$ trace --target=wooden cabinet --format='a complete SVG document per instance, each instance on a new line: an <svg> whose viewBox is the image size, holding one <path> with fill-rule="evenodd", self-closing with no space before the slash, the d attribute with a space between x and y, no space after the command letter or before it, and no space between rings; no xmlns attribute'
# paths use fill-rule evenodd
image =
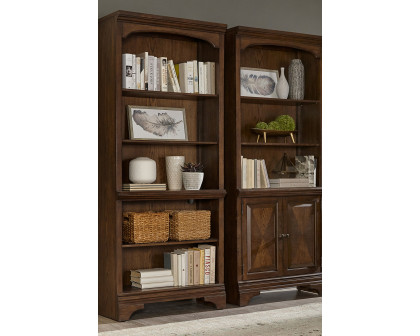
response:
<svg viewBox="0 0 420 336"><path fill-rule="evenodd" d="M245 27L237 27L226 30L225 73L225 184L227 191L225 202L225 237L229 237L225 242L225 280L228 302L245 306L253 296L259 294L261 290L295 286L299 288L311 286L319 289L322 281L321 264L322 139L321 58L322 52L321 37L308 35ZM314 155L317 159L316 187L306 188L294 188L242 189L241 184L241 157L252 159L265 159L269 177L279 168L281 159L285 152L290 159L296 156ZM241 96L241 68L280 70L283 66L288 79L288 67L292 59L301 59L305 73L305 98L301 100ZM274 137L264 141L256 142L256 136L251 130L259 120L267 122L285 114L293 118L296 124L296 142Z"/></svg>
<svg viewBox="0 0 420 336"><path fill-rule="evenodd" d="M224 199L225 195L223 163L224 151L223 122L224 96L224 36L227 25L122 11L118 11L99 20L99 222L99 264L99 314L118 321L128 320L133 312L143 308L146 303L198 298L213 303L218 309L226 306L224 278ZM215 63L215 74L216 94L181 93L122 89L122 53L139 54L146 51L157 57L167 57L176 64L193 60ZM169 210L211 210L211 236L209 240L195 241L169 241L164 243L126 244L122 242L122 221L124 212L164 211ZM131 269L164 267L163 253L182 248L196 247L198 243L209 243L216 246L216 283L209 285L147 289L143 290L131 287L129 273ZM145 191L127 192L122 190L122 184L129 183L128 174L129 161L137 157L149 157L157 162L157 183L166 183L165 156L182 155L187 162L201 162L205 165L203 188L197 191L184 190L176 191ZM130 140L126 109L128 105L177 108L184 108L189 141Z"/></svg>

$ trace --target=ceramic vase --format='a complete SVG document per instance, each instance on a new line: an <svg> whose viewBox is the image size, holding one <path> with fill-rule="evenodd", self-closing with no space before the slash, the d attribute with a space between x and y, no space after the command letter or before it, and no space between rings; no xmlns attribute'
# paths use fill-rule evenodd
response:
<svg viewBox="0 0 420 336"><path fill-rule="evenodd" d="M166 162L166 169L168 188L170 190L181 190L182 188L182 172L181 168L184 164L185 160L185 156L166 156L165 160Z"/></svg>
<svg viewBox="0 0 420 336"><path fill-rule="evenodd" d="M183 182L183 183L185 190L200 190L203 180L204 176L204 172L182 172Z"/></svg>
<svg viewBox="0 0 420 336"><path fill-rule="evenodd" d="M156 162L152 159L145 157L139 157L134 159L129 162L129 180L133 183L143 184L146 183L151 183L155 182L156 178Z"/></svg>
<svg viewBox="0 0 420 336"><path fill-rule="evenodd" d="M281 67L281 72L280 77L277 84L277 89L276 87L278 98L283 99L287 99L287 98L289 94L289 85L284 74L284 67Z"/></svg>
<svg viewBox="0 0 420 336"><path fill-rule="evenodd" d="M288 73L289 75L290 95L290 99L300 100L304 100L304 68L303 64L300 59L293 59L290 64Z"/></svg>

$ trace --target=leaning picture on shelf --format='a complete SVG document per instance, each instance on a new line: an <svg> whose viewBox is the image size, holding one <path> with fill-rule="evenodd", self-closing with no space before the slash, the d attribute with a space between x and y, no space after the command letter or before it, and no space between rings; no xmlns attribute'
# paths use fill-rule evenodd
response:
<svg viewBox="0 0 420 336"><path fill-rule="evenodd" d="M276 91L276 87L279 78L279 74L277 70L260 69L241 67L240 74L241 92L241 96L255 97L272 98L279 98Z"/></svg>
<svg viewBox="0 0 420 336"><path fill-rule="evenodd" d="M128 105L127 108L129 132L130 139L137 140L143 140L147 139L152 140L188 140L187 127L184 108L153 107Z"/></svg>

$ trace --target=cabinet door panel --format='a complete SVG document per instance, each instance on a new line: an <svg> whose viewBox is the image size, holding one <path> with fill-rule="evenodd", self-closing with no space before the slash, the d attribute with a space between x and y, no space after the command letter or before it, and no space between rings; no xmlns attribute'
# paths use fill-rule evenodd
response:
<svg viewBox="0 0 420 336"><path fill-rule="evenodd" d="M280 272L279 266L278 225L278 215L279 203L278 199L270 198L257 199L259 200L249 199L243 200L243 215L242 219L243 229L243 276L244 280L251 279L257 279L278 276Z"/></svg>
<svg viewBox="0 0 420 336"><path fill-rule="evenodd" d="M319 271L321 247L320 242L320 233L321 228L320 219L320 199L316 197L289 197L284 200L285 204L284 208L285 224L284 230L288 237L285 241L284 261L286 274L291 275L295 275L315 272Z"/></svg>

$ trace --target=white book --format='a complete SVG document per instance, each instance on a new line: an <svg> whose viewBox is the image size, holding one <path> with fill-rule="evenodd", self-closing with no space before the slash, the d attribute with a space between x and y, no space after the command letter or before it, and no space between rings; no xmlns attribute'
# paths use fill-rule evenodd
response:
<svg viewBox="0 0 420 336"><path fill-rule="evenodd" d="M161 91L166 92L168 91L168 84L167 57L160 57L161 70L160 75Z"/></svg>
<svg viewBox="0 0 420 336"><path fill-rule="evenodd" d="M247 187L252 189L253 187L254 189L254 160L252 159L247 159Z"/></svg>
<svg viewBox="0 0 420 336"><path fill-rule="evenodd" d="M265 160L264 159L262 160L263 172L264 176L267 187L268 188L270 188L270 182L267 169L266 166Z"/></svg>
<svg viewBox="0 0 420 336"><path fill-rule="evenodd" d="M172 74L172 75L175 85L174 89L177 90L173 92L181 92L180 85L176 73L174 65L173 60L169 60L168 63L169 67L168 71L170 70Z"/></svg>
<svg viewBox="0 0 420 336"><path fill-rule="evenodd" d="M141 284L157 283L166 282L173 282L174 280L173 275L168 275L170 276L162 276L150 278L131 277L131 282L135 282Z"/></svg>
<svg viewBox="0 0 420 336"><path fill-rule="evenodd" d="M255 168L256 184L256 188L262 188L261 179L261 160L256 159L255 162Z"/></svg>
<svg viewBox="0 0 420 336"><path fill-rule="evenodd" d="M136 55L134 54L132 54L132 58L133 70L133 79L134 89L136 89Z"/></svg>
<svg viewBox="0 0 420 336"><path fill-rule="evenodd" d="M186 61L187 81L187 88L186 86L187 91L185 92L190 93L194 93L194 65L193 61L188 61L187 63Z"/></svg>
<svg viewBox="0 0 420 336"><path fill-rule="evenodd" d="M209 66L210 70L209 69L210 77L210 81L209 79L210 85L210 94L215 94L215 62L209 62Z"/></svg>
<svg viewBox="0 0 420 336"><path fill-rule="evenodd" d="M148 52L144 52L139 55L142 60L143 60L143 71L141 74L141 81L144 82L144 86L142 86L143 91L144 90L148 90L149 63L149 57Z"/></svg>
<svg viewBox="0 0 420 336"><path fill-rule="evenodd" d="M135 78L133 75L134 71L135 71L133 62L133 58L132 54L122 54L122 88L125 89L135 89Z"/></svg>
<svg viewBox="0 0 420 336"><path fill-rule="evenodd" d="M136 56L135 61L136 59L136 69L135 71L136 75L135 80L136 78L136 89L139 90L141 89L141 75L140 77L141 71L141 58Z"/></svg>
<svg viewBox="0 0 420 336"><path fill-rule="evenodd" d="M204 88L204 66L203 62L198 62L198 72L199 90L199 94L203 94L205 93Z"/></svg>
<svg viewBox="0 0 420 336"><path fill-rule="evenodd" d="M154 91L155 84L154 81L154 76L155 78L154 71L154 56L150 55L148 57L149 64L148 73L148 90L150 91Z"/></svg>
<svg viewBox="0 0 420 336"><path fill-rule="evenodd" d="M177 284L178 286L182 286L182 257L183 259L182 253L174 252L177 256L177 266L178 270L177 275L178 279L177 280Z"/></svg>
<svg viewBox="0 0 420 336"><path fill-rule="evenodd" d="M209 282L210 284L214 284L215 283L216 265L216 246L212 245L203 244L199 244L198 247L209 248L210 250L210 275Z"/></svg>
<svg viewBox="0 0 420 336"><path fill-rule="evenodd" d="M187 67L187 63L181 63L178 65L179 71L179 83L181 91L181 92L186 93L187 93L188 86Z"/></svg>
<svg viewBox="0 0 420 336"><path fill-rule="evenodd" d="M186 267L187 267L187 255L185 252L181 254L181 286L186 286L188 282L187 278L188 274Z"/></svg>
<svg viewBox="0 0 420 336"><path fill-rule="evenodd" d="M157 57L153 56L153 81L154 81L153 85L154 91L157 91L157 77L158 79L157 72L158 71L157 64Z"/></svg>
<svg viewBox="0 0 420 336"><path fill-rule="evenodd" d="M207 94L208 92L208 81L207 77L208 73L208 62L204 62L203 65L203 86L204 94Z"/></svg>
<svg viewBox="0 0 420 336"><path fill-rule="evenodd" d="M174 282L173 281L171 282L155 283L145 284L140 284L133 282L132 281L132 286L135 287L142 289L156 288L163 287L167 287L174 286Z"/></svg>
<svg viewBox="0 0 420 336"><path fill-rule="evenodd" d="M200 92L199 91L199 87L198 76L199 76L198 69L198 64L197 60L193 60L193 70L194 84L194 88L193 92L196 93Z"/></svg>
<svg viewBox="0 0 420 336"><path fill-rule="evenodd" d="M164 255L164 268L166 269L170 269L172 273L174 284L174 286L178 286L178 271L177 258L177 254L173 252L165 252Z"/></svg>
<svg viewBox="0 0 420 336"><path fill-rule="evenodd" d="M156 72L155 70L156 78L156 90L154 91L161 91L161 82L160 84L161 78L161 67L160 58L156 57Z"/></svg>
<svg viewBox="0 0 420 336"><path fill-rule="evenodd" d="M154 268L150 269L145 269L131 270L131 276L136 277L141 277L141 278L161 276L167 276L172 274L171 270L163 268Z"/></svg>

